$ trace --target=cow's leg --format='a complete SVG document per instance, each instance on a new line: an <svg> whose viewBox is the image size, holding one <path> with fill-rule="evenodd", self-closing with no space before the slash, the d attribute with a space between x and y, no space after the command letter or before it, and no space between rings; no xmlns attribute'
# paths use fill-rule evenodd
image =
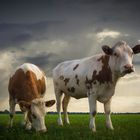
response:
<svg viewBox="0 0 140 140"><path fill-rule="evenodd" d="M25 126L26 130L30 130L32 126L31 127L31 122L29 120L29 112L27 111L26 110L24 118L26 123Z"/></svg>
<svg viewBox="0 0 140 140"><path fill-rule="evenodd" d="M27 121L25 126L26 130L31 130L32 127L30 121Z"/></svg>
<svg viewBox="0 0 140 140"><path fill-rule="evenodd" d="M31 128L31 124L28 118L28 111L26 111L25 110L24 115L23 125L25 125L25 128L28 130L32 129Z"/></svg>
<svg viewBox="0 0 140 140"><path fill-rule="evenodd" d="M28 120L27 121L28 117L27 119L28 112L26 110L24 113L24 120L25 126L26 124Z"/></svg>
<svg viewBox="0 0 140 140"><path fill-rule="evenodd" d="M22 125L26 125L27 121L27 111L25 111L24 114L24 119L22 123Z"/></svg>
<svg viewBox="0 0 140 140"><path fill-rule="evenodd" d="M58 125L63 125L61 114L61 106L62 92L61 91L55 90L56 102L56 107L58 115Z"/></svg>
<svg viewBox="0 0 140 140"><path fill-rule="evenodd" d="M9 113L10 117L10 127L14 126L13 125L13 119L15 112L15 107L16 103L14 99L10 97L9 101L10 111Z"/></svg>
<svg viewBox="0 0 140 140"><path fill-rule="evenodd" d="M89 126L92 131L95 132L96 132L95 118L97 110L97 106L96 108L97 104L96 106L97 102L96 104L97 100L96 102L96 96L94 92L90 92L92 91L90 89L87 94L88 96L89 103L90 115L90 122Z"/></svg>
<svg viewBox="0 0 140 140"><path fill-rule="evenodd" d="M67 111L68 104L70 100L70 96L65 95L62 102L62 106L64 115L64 123L66 124L70 124L68 116Z"/></svg>
<svg viewBox="0 0 140 140"><path fill-rule="evenodd" d="M112 130L114 129L112 123L110 115L111 109L110 108L111 102L111 98L108 102L104 103L104 108L106 119L106 127Z"/></svg>

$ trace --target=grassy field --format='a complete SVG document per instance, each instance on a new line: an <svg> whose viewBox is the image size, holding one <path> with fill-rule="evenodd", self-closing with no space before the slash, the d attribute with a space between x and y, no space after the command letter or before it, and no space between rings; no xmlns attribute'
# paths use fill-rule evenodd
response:
<svg viewBox="0 0 140 140"><path fill-rule="evenodd" d="M105 119L104 115L97 115L96 120L96 122L97 132L93 134L89 129L88 127L89 121L89 115L85 114L74 114L76 115L69 114L71 125L67 125L62 127L58 126L56 122L57 118L57 115L47 115L46 118L46 123L48 130L49 131L45 134L41 134L37 133L34 131L29 131L25 130L23 126L21 124L21 120L23 119L23 115L16 115L14 119L15 119L13 128L8 128L9 116L7 115L0 115L0 140L11 140L9 139L16 140L46 140L92 140L113 140L140 140L140 114L118 115L112 115L112 121L115 129L114 131L108 130L106 128L104 124L105 124Z"/></svg>

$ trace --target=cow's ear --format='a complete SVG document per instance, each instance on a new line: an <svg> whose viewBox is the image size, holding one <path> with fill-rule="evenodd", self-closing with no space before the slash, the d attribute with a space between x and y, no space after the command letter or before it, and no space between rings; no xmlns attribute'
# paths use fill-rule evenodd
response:
<svg viewBox="0 0 140 140"><path fill-rule="evenodd" d="M19 101L18 103L20 107L20 108L22 111L26 111L30 109L31 107L31 103L29 102L23 101Z"/></svg>
<svg viewBox="0 0 140 140"><path fill-rule="evenodd" d="M54 105L55 104L55 100L49 100L51 101L46 101L45 103L46 107L50 107Z"/></svg>
<svg viewBox="0 0 140 140"><path fill-rule="evenodd" d="M102 45L102 50L103 50L105 54L110 55L114 54L113 53L112 47L111 49L109 46L105 45L103 47Z"/></svg>
<svg viewBox="0 0 140 140"><path fill-rule="evenodd" d="M134 54L140 53L140 44L137 45L132 48Z"/></svg>

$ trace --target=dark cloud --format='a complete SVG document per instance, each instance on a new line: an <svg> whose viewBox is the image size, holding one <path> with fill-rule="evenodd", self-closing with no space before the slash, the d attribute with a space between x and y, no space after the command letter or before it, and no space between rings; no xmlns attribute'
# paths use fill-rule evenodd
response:
<svg viewBox="0 0 140 140"><path fill-rule="evenodd" d="M140 39L140 17L139 19L140 11L140 1L124 0L57 0L0 0L0 47L1 55L3 54L0 65L0 73L2 73L0 76L0 88L2 93L2 97L6 97L8 95L7 92L8 74L18 66L23 63L28 62L36 64L44 70L47 76L51 76L52 70L58 63L66 60L77 59L88 56L98 53L102 53L101 46L105 44L112 46L119 40L126 40L131 47L137 44ZM97 38L97 34L104 31L106 28L110 31L115 31L121 34L115 38L108 36L101 41ZM138 69L136 70L140 71L139 67L140 65L139 60L139 56L134 56L134 63ZM8 58L9 55L4 55L11 51L12 55Z"/></svg>
<svg viewBox="0 0 140 140"><path fill-rule="evenodd" d="M43 70L46 74L48 76L52 76L52 69L59 63L63 61L61 57L56 54L52 53L44 53L44 52L40 54L33 57L34 56L30 56L22 58L22 61L35 64L36 65L43 69Z"/></svg>
<svg viewBox="0 0 140 140"><path fill-rule="evenodd" d="M16 47L18 48L20 44L22 44L29 41L37 41L45 39L47 39L47 32L48 26L58 24L62 22L60 21L41 21L43 22L31 23L33 24L21 23L0 23L0 49L4 49L10 47Z"/></svg>
<svg viewBox="0 0 140 140"><path fill-rule="evenodd" d="M63 60L67 59L71 59L78 58L85 56L91 51L93 51L93 54L97 52L101 52L101 45L106 44L112 45L118 41L123 40L127 41L132 46L136 44L139 39L140 33L139 34L140 26L140 18L138 18L140 13L140 8L139 10L140 3L139 1L119 0L111 0L107 1L103 0L59 0L46 0L38 1L40 0L22 1L15 0L11 1L6 0L4 1L0 1L0 49L2 50L11 48L15 48L14 52L19 49L23 49L25 50L30 47L28 43L36 42L40 42L45 39L48 44L46 46L46 52L50 46L49 42L59 39L66 41L68 43L66 47L60 48L59 53L51 50L53 54L54 53L63 57ZM121 34L119 37L115 38L106 37L106 38L103 42L99 43L96 37L97 32L101 32L106 28L110 30L114 30L120 32ZM93 39L88 39L85 37L88 32L93 34ZM33 51L35 51L39 48L43 47L39 44L41 46L34 47ZM125 36L126 33L129 36ZM58 49L55 50L58 51Z"/></svg>

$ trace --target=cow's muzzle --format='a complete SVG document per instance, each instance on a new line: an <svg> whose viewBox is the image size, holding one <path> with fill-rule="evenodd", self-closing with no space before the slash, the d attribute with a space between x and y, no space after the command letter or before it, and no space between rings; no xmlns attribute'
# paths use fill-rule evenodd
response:
<svg viewBox="0 0 140 140"><path fill-rule="evenodd" d="M125 65L124 68L123 74L124 72L124 74L128 74L135 71L133 65Z"/></svg>

